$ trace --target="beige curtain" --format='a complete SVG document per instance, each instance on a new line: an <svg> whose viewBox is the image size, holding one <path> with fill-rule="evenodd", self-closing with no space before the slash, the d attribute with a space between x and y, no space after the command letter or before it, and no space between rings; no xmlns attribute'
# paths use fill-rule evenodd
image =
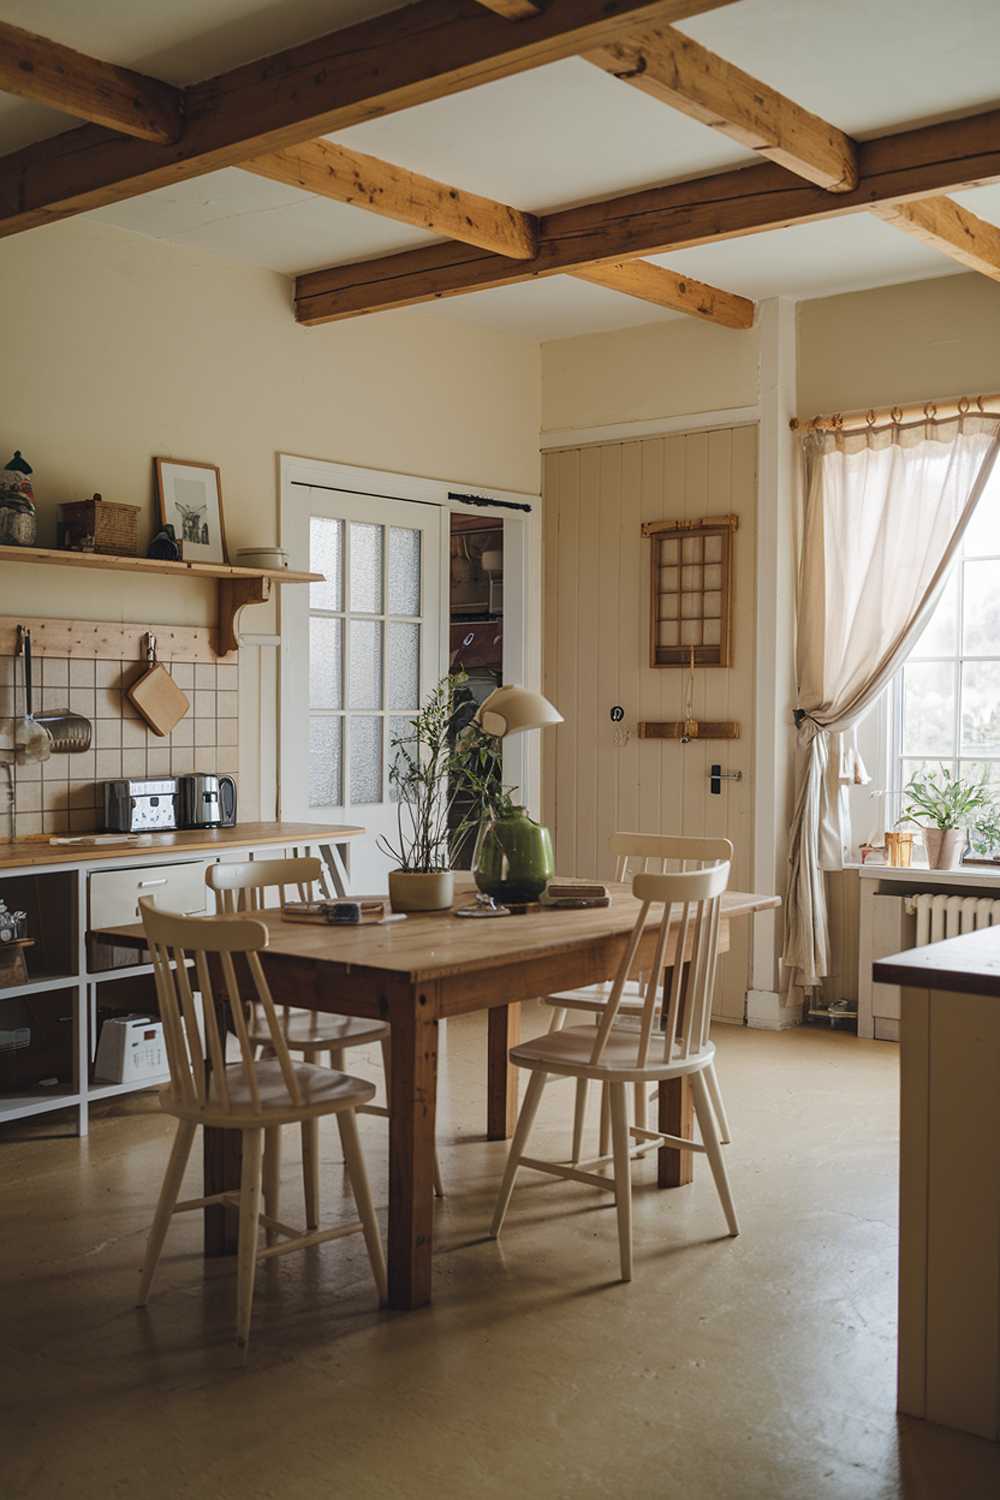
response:
<svg viewBox="0 0 1000 1500"><path fill-rule="evenodd" d="M792 980L806 988L816 986L829 970L829 944L823 870L841 868L851 843L846 786L868 779L853 738L856 725L904 662L939 597L957 547L975 508L1000 448L1000 418L967 415L948 420L847 431L816 431L806 435L806 494L798 584L796 649L799 759L796 801L791 826L784 959Z"/></svg>

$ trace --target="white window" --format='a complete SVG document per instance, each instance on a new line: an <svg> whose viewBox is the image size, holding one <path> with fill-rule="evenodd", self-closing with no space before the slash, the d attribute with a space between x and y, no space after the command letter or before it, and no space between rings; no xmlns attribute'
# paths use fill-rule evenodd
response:
<svg viewBox="0 0 1000 1500"><path fill-rule="evenodd" d="M899 816L904 801L903 788L917 773L945 768L964 778L992 782L1000 802L1000 464L991 475L939 603L891 691L890 781L893 819Z"/></svg>

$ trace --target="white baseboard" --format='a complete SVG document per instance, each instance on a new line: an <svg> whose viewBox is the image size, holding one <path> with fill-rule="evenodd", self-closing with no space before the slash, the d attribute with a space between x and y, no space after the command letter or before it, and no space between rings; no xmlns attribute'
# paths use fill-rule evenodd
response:
<svg viewBox="0 0 1000 1500"><path fill-rule="evenodd" d="M802 1018L802 1001L789 1001L778 992L751 989L747 993L747 1026L754 1029L782 1030L800 1025Z"/></svg>

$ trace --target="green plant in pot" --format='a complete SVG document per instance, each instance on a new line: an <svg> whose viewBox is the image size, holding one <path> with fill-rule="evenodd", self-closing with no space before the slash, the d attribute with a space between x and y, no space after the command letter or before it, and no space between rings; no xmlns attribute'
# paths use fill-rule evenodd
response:
<svg viewBox="0 0 1000 1500"><path fill-rule="evenodd" d="M500 902L537 900L556 871L550 831L530 817L525 807L513 801L517 788L503 786L501 773L502 739L507 735L562 722L562 717L544 697L525 689L505 685L487 697L463 738L462 776L481 822L473 856L473 873L479 890Z"/></svg>
<svg viewBox="0 0 1000 1500"><path fill-rule="evenodd" d="M977 859L1000 861L1000 806L992 801L970 827L970 850Z"/></svg>
<svg viewBox="0 0 1000 1500"><path fill-rule="evenodd" d="M389 783L396 806L396 837L378 836L377 847L395 863L389 874L389 893L393 910L407 912L442 910L453 904L452 852L469 826L466 820L451 828L452 811L463 784L464 751L456 745L453 724L455 713L455 691L465 680L465 674L448 675L438 683L421 712L409 723L406 732L392 737Z"/></svg>
<svg viewBox="0 0 1000 1500"><path fill-rule="evenodd" d="M904 789L904 796L908 800L898 821L899 825L908 823L919 827L924 835L930 868L953 869L960 865L968 839L968 830L974 815L991 801L986 783L975 783L953 775L948 768L943 768L939 776L932 772L914 776Z"/></svg>

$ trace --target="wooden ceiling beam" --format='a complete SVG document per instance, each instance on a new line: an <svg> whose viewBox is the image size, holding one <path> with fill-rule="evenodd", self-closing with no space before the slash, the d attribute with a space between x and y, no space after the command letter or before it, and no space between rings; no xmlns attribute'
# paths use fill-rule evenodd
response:
<svg viewBox="0 0 1000 1500"><path fill-rule="evenodd" d="M182 91L163 82L89 56L8 23L0 22L0 92L10 93L144 141L168 145L179 140L182 124L181 107Z"/></svg>
<svg viewBox="0 0 1000 1500"><path fill-rule="evenodd" d="M833 192L847 192L856 187L858 176L856 144L843 132L670 26L640 29L586 54L587 60L626 83L705 124L811 182Z"/></svg>
<svg viewBox="0 0 1000 1500"><path fill-rule="evenodd" d="M513 258L531 258L537 250L537 220L531 215L323 139L246 162L244 170L285 183ZM641 260L617 264L609 263L574 273L581 280L734 329L747 329L754 323L754 305L751 301Z"/></svg>
<svg viewBox="0 0 1000 1500"><path fill-rule="evenodd" d="M753 327L755 306L752 301L736 294L722 290L644 260L632 260L624 262L599 264L572 273L575 278L641 299L667 309L691 315L730 329L745 330Z"/></svg>
<svg viewBox="0 0 1000 1500"><path fill-rule="evenodd" d="M538 221L530 214L321 139L242 164L247 171L275 180L515 259L531 259L537 251ZM747 329L753 325L754 303L643 260L617 264L609 263L572 273L583 280L731 328Z"/></svg>
<svg viewBox="0 0 1000 1500"><path fill-rule="evenodd" d="M586 268L603 261L620 261L870 209L877 205L934 195L1000 179L1000 109L877 138L858 146L859 180L855 190L835 195L769 163L633 193L539 217L539 250L533 260L514 262L454 241L300 276L296 282L297 318L310 324Z"/></svg>
<svg viewBox="0 0 1000 1500"><path fill-rule="evenodd" d="M184 133L173 146L126 139L90 124L0 158L0 237L132 197L399 110L453 94L601 46L637 25L674 21L729 4L733 0L561 0L542 13L514 24L467 0L418 0L412 4L243 66L184 91Z"/></svg>
<svg viewBox="0 0 1000 1500"><path fill-rule="evenodd" d="M448 237L515 259L531 259L537 251L537 221L529 214L323 139L253 159L243 164L245 170Z"/></svg>
<svg viewBox="0 0 1000 1500"><path fill-rule="evenodd" d="M978 217L945 195L891 205L875 209L877 216L907 232L970 269L1000 281L1000 227Z"/></svg>

